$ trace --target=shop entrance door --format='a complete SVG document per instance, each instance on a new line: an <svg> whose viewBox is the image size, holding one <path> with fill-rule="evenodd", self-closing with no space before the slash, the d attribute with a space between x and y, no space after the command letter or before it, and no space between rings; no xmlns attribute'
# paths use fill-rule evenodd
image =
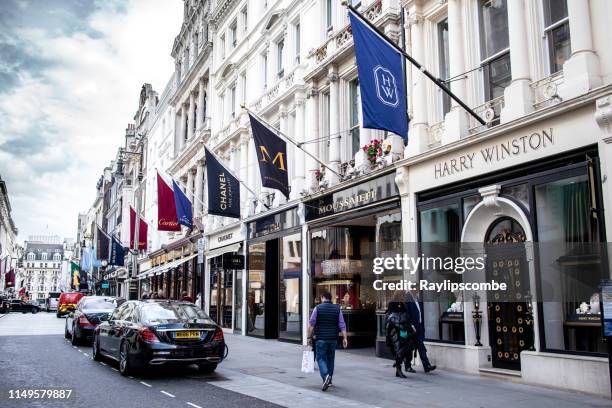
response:
<svg viewBox="0 0 612 408"><path fill-rule="evenodd" d="M520 353L524 350L532 349L533 343L533 318L529 296L529 273L524 244L526 238L524 230L517 221L509 217L502 217L494 221L489 228L486 237L486 248L487 256L486 271L487 281L494 280L507 285L507 291L503 293L496 291L488 296L488 315L489 337L492 354L492 367L516 370L520 370Z"/></svg>
<svg viewBox="0 0 612 408"><path fill-rule="evenodd" d="M211 289L209 311L210 317L223 328L232 328L233 289L234 275L235 270L227 270L222 268L222 256L218 256L211 260L210 280L211 279L210 285Z"/></svg>

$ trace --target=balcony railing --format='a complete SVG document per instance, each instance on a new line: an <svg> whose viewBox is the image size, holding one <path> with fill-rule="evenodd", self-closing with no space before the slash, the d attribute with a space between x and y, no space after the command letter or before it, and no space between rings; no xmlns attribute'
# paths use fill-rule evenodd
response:
<svg viewBox="0 0 612 408"><path fill-rule="evenodd" d="M534 92L534 108L536 110L559 103L562 99L558 96L558 88L564 81L563 71L559 71L559 72L531 83L531 86Z"/></svg>
<svg viewBox="0 0 612 408"><path fill-rule="evenodd" d="M469 130L470 134L476 133L493 126L499 124L501 111L504 106L504 95L499 97L495 98L488 101L483 104L473 108L474 112L486 121L487 125L482 125L473 117L469 115Z"/></svg>

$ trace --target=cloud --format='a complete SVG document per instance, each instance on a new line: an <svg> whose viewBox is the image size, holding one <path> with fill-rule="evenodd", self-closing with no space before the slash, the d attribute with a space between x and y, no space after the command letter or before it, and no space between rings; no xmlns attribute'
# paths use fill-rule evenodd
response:
<svg viewBox="0 0 612 408"><path fill-rule="evenodd" d="M179 32L182 19L182 2L178 0L87 1L83 0L47 1L0 1L0 175L6 181L20 240L27 239L28 235L49 233L75 237L77 214L90 206L95 198L95 185L103 169L114 156L118 147L123 144L126 125L131 121L138 106L139 91L144 82L149 82L160 94L173 71L173 62L169 54L175 35Z"/></svg>

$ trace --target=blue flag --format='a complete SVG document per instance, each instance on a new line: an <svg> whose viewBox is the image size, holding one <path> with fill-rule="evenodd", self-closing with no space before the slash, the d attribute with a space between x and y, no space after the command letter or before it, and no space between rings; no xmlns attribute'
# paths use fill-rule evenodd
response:
<svg viewBox="0 0 612 408"><path fill-rule="evenodd" d="M112 237L111 240L109 261L108 262L109 265L124 266L125 249L122 245L120 241L119 241L114 237Z"/></svg>
<svg viewBox="0 0 612 408"><path fill-rule="evenodd" d="M208 195L208 214L240 219L240 189L239 180L232 175L216 158L214 155L205 148L205 155L207 175Z"/></svg>
<svg viewBox="0 0 612 408"><path fill-rule="evenodd" d="M289 199L289 189L287 169L287 163L286 142L283 140L251 115L249 115L262 181L262 186L279 190Z"/></svg>
<svg viewBox="0 0 612 408"><path fill-rule="evenodd" d="M193 229L193 223L192 204L180 188L177 183L173 179L173 189L175 201L178 224L183 225L190 229Z"/></svg>
<svg viewBox="0 0 612 408"><path fill-rule="evenodd" d="M354 43L360 88L363 117L363 127L390 131L404 138L408 137L408 122L403 69L403 56L396 50L382 37L363 22L360 17L349 11L349 15Z"/></svg>

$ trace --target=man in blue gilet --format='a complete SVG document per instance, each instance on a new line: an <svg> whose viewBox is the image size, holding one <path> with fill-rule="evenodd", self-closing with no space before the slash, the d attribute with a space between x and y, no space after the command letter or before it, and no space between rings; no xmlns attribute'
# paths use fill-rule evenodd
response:
<svg viewBox="0 0 612 408"><path fill-rule="evenodd" d="M315 343L316 357L321 377L323 381L322 391L326 391L332 383L336 345L339 337L338 333L341 332L343 339L343 348L348 347L346 325L344 321L340 306L331 302L331 295L328 291L321 294L321 304L317 305L313 311L309 321L308 337L314 339ZM314 330L314 338L312 335Z"/></svg>

